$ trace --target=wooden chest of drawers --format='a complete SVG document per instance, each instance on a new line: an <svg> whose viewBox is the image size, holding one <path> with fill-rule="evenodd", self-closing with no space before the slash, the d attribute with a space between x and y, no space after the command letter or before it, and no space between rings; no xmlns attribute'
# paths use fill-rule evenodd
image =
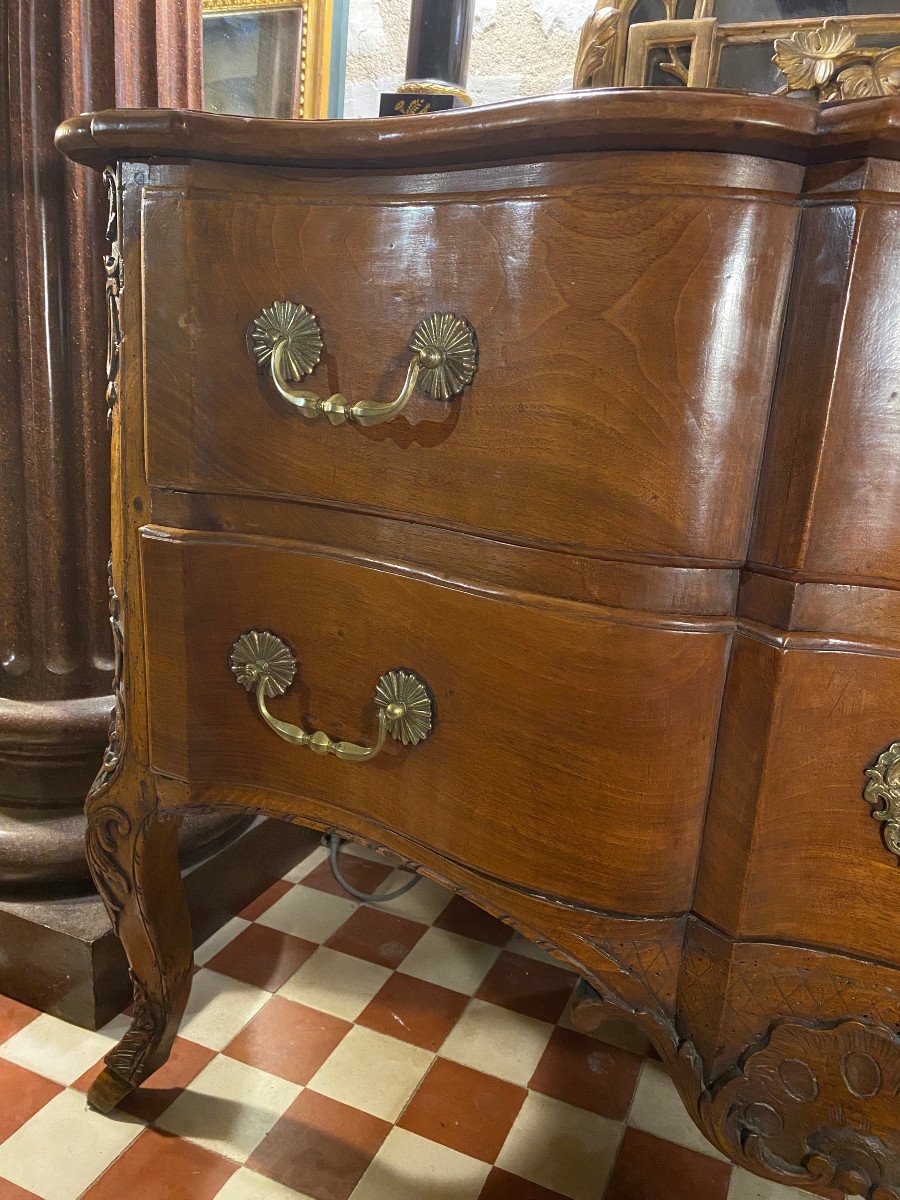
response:
<svg viewBox="0 0 900 1200"><path fill-rule="evenodd" d="M107 1110L166 1060L190 984L190 939L174 848L178 818L190 809L227 806L282 816L391 850L539 940L585 976L582 1020L622 1011L650 1033L699 1125L733 1159L782 1182L830 1185L881 1200L900 1197L900 445L900 300L893 275L900 239L900 103L872 100L820 109L780 99L673 90L576 94L412 121L289 124L166 112L104 113L67 122L58 138L66 154L106 172L110 195L109 309L114 486L112 618L122 657L111 751L89 799L89 861L133 964L136 1019L91 1094Z"/></svg>

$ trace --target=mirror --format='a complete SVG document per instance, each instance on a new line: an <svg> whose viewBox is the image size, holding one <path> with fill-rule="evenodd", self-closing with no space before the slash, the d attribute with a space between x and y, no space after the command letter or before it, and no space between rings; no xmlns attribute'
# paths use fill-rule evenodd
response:
<svg viewBox="0 0 900 1200"><path fill-rule="evenodd" d="M620 86L719 87L761 92L796 91L803 64L791 80L773 60L777 41L798 36L802 60L803 40L828 17L848 30L853 42L837 39L833 78L822 88L808 89L817 99L900 92L900 70L886 52L900 45L900 0L472 0L473 24L466 89L475 105L571 89L574 80L578 87ZM205 107L211 111L275 117L371 117L378 113L381 94L395 92L405 78L411 0L203 0L203 32ZM435 0L448 5L461 0Z"/></svg>

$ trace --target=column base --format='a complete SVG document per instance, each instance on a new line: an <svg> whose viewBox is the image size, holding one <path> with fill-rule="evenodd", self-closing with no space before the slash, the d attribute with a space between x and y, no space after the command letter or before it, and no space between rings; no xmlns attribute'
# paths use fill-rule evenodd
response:
<svg viewBox="0 0 900 1200"><path fill-rule="evenodd" d="M90 1030L100 1028L131 1001L131 987L125 957L97 895L67 899L0 901L0 993ZM276 821L261 821L186 874L185 883L192 917L195 946L201 943L278 879L319 842L318 833Z"/></svg>

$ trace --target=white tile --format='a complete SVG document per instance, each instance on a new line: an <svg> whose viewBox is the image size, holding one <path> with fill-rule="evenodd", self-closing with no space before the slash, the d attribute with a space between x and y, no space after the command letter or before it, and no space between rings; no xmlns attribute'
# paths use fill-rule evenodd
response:
<svg viewBox="0 0 900 1200"><path fill-rule="evenodd" d="M427 930L398 968L401 972L468 995L474 994L500 954L500 948L433 927Z"/></svg>
<svg viewBox="0 0 900 1200"><path fill-rule="evenodd" d="M130 1019L120 1015L98 1032L88 1031L47 1014L42 1014L0 1046L0 1056L45 1077L65 1085L71 1084L107 1054L130 1026Z"/></svg>
<svg viewBox="0 0 900 1200"><path fill-rule="evenodd" d="M701 1133L689 1115L674 1084L663 1066L654 1060L647 1060L643 1065L628 1118L628 1124L661 1138L723 1161L728 1161Z"/></svg>
<svg viewBox="0 0 900 1200"><path fill-rule="evenodd" d="M507 1171L575 1200L597 1200L603 1193L617 1154L623 1128L620 1124L535 1092L530 1092L497 1159L497 1165Z"/></svg>
<svg viewBox="0 0 900 1200"><path fill-rule="evenodd" d="M809 1192L780 1185L760 1178L736 1166L732 1174L727 1200L814 1200Z"/></svg>
<svg viewBox="0 0 900 1200"><path fill-rule="evenodd" d="M397 1120L434 1059L434 1054L420 1048L356 1025L345 1037L308 1084L310 1089L389 1122Z"/></svg>
<svg viewBox="0 0 900 1200"><path fill-rule="evenodd" d="M103 1116L88 1109L85 1096L79 1092L67 1090L58 1095L0 1145L0 1176L46 1200L75 1200L144 1130L143 1122L119 1113Z"/></svg>
<svg viewBox="0 0 900 1200"><path fill-rule="evenodd" d="M195 950L194 959L196 964L202 966L209 961L252 923L240 917L234 917L222 926Z"/></svg>
<svg viewBox="0 0 900 1200"><path fill-rule="evenodd" d="M416 886L400 898L383 905L384 910L399 916L425 924L431 924L440 914L451 900L453 893L421 875ZM376 894L388 894L398 889L411 878L411 873L397 868L376 890Z"/></svg>
<svg viewBox="0 0 900 1200"><path fill-rule="evenodd" d="M400 862L397 856L389 852L383 851L378 851L357 843L347 842L341 848L340 855L349 854L376 863L398 867Z"/></svg>
<svg viewBox="0 0 900 1200"><path fill-rule="evenodd" d="M216 1193L215 1200L314 1200L305 1193L299 1193L243 1166L234 1174L220 1191Z"/></svg>
<svg viewBox="0 0 900 1200"><path fill-rule="evenodd" d="M554 1027L550 1024L474 998L441 1047L440 1056L523 1086L528 1084L546 1048Z"/></svg>
<svg viewBox="0 0 900 1200"><path fill-rule="evenodd" d="M323 943L359 908L356 902L342 896L336 896L300 885L293 888L270 907L258 919L258 923L313 942Z"/></svg>
<svg viewBox="0 0 900 1200"><path fill-rule="evenodd" d="M358 1017L392 973L390 969L328 948L320 946L281 988L278 994L294 1001L352 1022Z"/></svg>
<svg viewBox="0 0 900 1200"><path fill-rule="evenodd" d="M286 882L299 883L304 879L317 867L327 860L329 856L326 848L321 846L316 848L283 877Z"/></svg>
<svg viewBox="0 0 900 1200"><path fill-rule="evenodd" d="M351 1195L351 1200L476 1200L490 1171L489 1165L402 1129L394 1128Z"/></svg>
<svg viewBox="0 0 900 1200"><path fill-rule="evenodd" d="M208 969L202 969L194 976L189 1000L179 1032L181 1036L213 1050L222 1050L271 998L271 993Z"/></svg>
<svg viewBox="0 0 900 1200"><path fill-rule="evenodd" d="M195 1143L213 1152L243 1163L303 1089L297 1085L224 1056L216 1056L175 1100L156 1123L159 1128Z"/></svg>

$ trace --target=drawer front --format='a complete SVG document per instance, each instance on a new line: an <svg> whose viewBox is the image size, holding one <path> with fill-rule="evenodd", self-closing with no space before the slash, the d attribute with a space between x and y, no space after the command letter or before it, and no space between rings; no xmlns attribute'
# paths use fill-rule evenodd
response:
<svg viewBox="0 0 900 1200"><path fill-rule="evenodd" d="M896 792L896 770L885 766L887 789L864 794L868 770L900 737L896 698L900 693L900 659L895 651L831 652L809 648L784 650L738 634L729 671L695 909L715 927L747 940L808 943L900 965L900 873L889 821L873 819L876 812L895 817L889 797Z"/></svg>
<svg viewBox="0 0 900 1200"><path fill-rule="evenodd" d="M294 811L302 820L305 797L333 806L334 822L352 830L356 813L504 881L563 899L640 915L680 912L690 905L724 672L726 634L613 622L586 606L503 591L484 593L252 539L225 545L209 535L170 536L146 531L143 538L152 762L156 771L190 781L265 789L297 797ZM374 690L381 673L400 666L420 674L433 692L437 713L434 732L417 746L390 741L375 759L350 763L283 741L265 724L251 695L233 677L228 656L237 637L253 629L278 633L298 660L296 678L287 693L268 701L274 718L349 741L372 744L377 732Z"/></svg>
<svg viewBox="0 0 900 1200"><path fill-rule="evenodd" d="M441 200L357 198L312 203L288 189L251 195L148 189L144 204L145 334L149 476L155 486L314 499L532 542L557 543L602 552L683 556L720 561L743 561L773 378L796 216L790 205L722 194L659 195L662 158L654 171L618 194L612 166L610 185L535 195ZM340 391L352 401L389 402L399 394L410 355L407 344L419 320L434 312L453 312L469 320L478 335L479 367L471 386L449 403L417 391L402 414L376 429L308 421L280 395L247 350L250 320L278 299L303 303L317 315L326 347L318 367L301 384L324 396Z"/></svg>

